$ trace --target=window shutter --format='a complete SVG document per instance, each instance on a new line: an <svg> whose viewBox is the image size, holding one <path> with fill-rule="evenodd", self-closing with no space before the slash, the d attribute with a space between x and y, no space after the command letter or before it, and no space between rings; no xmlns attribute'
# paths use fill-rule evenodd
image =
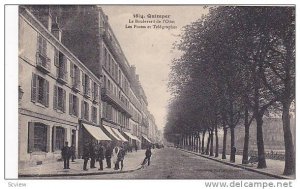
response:
<svg viewBox="0 0 300 189"><path fill-rule="evenodd" d="M57 67L59 67L59 53L58 49L55 49L54 61L54 65Z"/></svg>
<svg viewBox="0 0 300 189"><path fill-rule="evenodd" d="M44 97L45 103L43 104L47 107L49 107L49 83L46 79L45 81L45 91L44 89L45 93L45 99Z"/></svg>
<svg viewBox="0 0 300 189"><path fill-rule="evenodd" d="M91 86L92 100L94 100L94 85L92 81L91 84L92 82Z"/></svg>
<svg viewBox="0 0 300 189"><path fill-rule="evenodd" d="M73 85L74 83L74 66L72 62L70 62L70 75L72 82Z"/></svg>
<svg viewBox="0 0 300 189"><path fill-rule="evenodd" d="M78 82L78 86L80 86L81 82L81 80L80 71L78 67L75 72L76 73L75 77L76 77Z"/></svg>
<svg viewBox="0 0 300 189"><path fill-rule="evenodd" d="M56 134L56 126L53 126L52 129L52 152L54 152L56 148L55 148Z"/></svg>
<svg viewBox="0 0 300 189"><path fill-rule="evenodd" d="M90 120L89 117L89 105L88 103L86 108L87 108L86 112L87 110L87 120L89 121Z"/></svg>
<svg viewBox="0 0 300 189"><path fill-rule="evenodd" d="M78 97L74 98L76 99L75 108L75 113L77 117L79 114L79 101ZM74 103L74 102L73 101L73 103Z"/></svg>
<svg viewBox="0 0 300 189"><path fill-rule="evenodd" d="M67 141L68 141L67 134L67 128L64 128L63 133L64 131L64 141L63 139L64 143ZM70 144L70 143L69 142L69 144Z"/></svg>
<svg viewBox="0 0 300 189"><path fill-rule="evenodd" d="M58 93L57 95L58 90L56 85L54 85L54 89L53 100L53 109L56 110L57 108L57 101Z"/></svg>
<svg viewBox="0 0 300 189"><path fill-rule="evenodd" d="M69 114L71 115L75 114L73 112L73 96L70 92L69 97Z"/></svg>
<svg viewBox="0 0 300 189"><path fill-rule="evenodd" d="M46 39L45 39L42 37L41 36L43 43L43 54L46 55L47 53L47 43Z"/></svg>
<svg viewBox="0 0 300 189"><path fill-rule="evenodd" d="M34 122L29 122L28 125L28 150L27 148L28 153L30 153L34 151Z"/></svg>
<svg viewBox="0 0 300 189"><path fill-rule="evenodd" d="M94 115L93 117L94 112L94 108L95 107L91 106L91 119L93 123L94 121Z"/></svg>
<svg viewBox="0 0 300 189"><path fill-rule="evenodd" d="M64 61L63 68L65 70L63 70L66 77L68 72L67 71L68 61L66 60L68 60L66 56L64 56ZM67 80L67 77L66 78Z"/></svg>
<svg viewBox="0 0 300 189"><path fill-rule="evenodd" d="M37 94L37 75L33 73L32 74L31 89L31 100L32 102L36 102Z"/></svg>
<svg viewBox="0 0 300 189"><path fill-rule="evenodd" d="M66 92L67 91L63 90L63 112L66 112Z"/></svg>
<svg viewBox="0 0 300 189"><path fill-rule="evenodd" d="M46 147L46 152L50 152L51 142L50 144L51 130L50 126L47 126L47 135L46 142L47 140Z"/></svg>
<svg viewBox="0 0 300 189"><path fill-rule="evenodd" d="M83 71L82 72L82 83L83 89L85 86L85 75Z"/></svg>
<svg viewBox="0 0 300 189"><path fill-rule="evenodd" d="M84 108L85 110L84 105L84 101L82 99L81 106L81 118L84 118Z"/></svg>
<svg viewBox="0 0 300 189"><path fill-rule="evenodd" d="M42 49L42 36L39 34L38 33L37 40L37 52L41 53Z"/></svg>

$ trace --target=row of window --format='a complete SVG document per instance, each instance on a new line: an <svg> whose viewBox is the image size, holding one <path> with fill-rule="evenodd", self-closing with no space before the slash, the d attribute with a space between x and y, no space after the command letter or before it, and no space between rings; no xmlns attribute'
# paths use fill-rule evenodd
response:
<svg viewBox="0 0 300 189"><path fill-rule="evenodd" d="M107 119L108 120L112 121L127 128L129 127L129 118L127 117L121 112L116 109L111 105L105 102L102 103L103 107L103 118Z"/></svg>
<svg viewBox="0 0 300 189"><path fill-rule="evenodd" d="M125 92L127 94L128 94L129 88L129 82L122 72L121 71L118 65L111 55L108 50L104 47L104 67L112 77L121 87Z"/></svg>
<svg viewBox="0 0 300 189"><path fill-rule="evenodd" d="M31 98L32 102L41 104L45 106L45 107L49 107L49 82L45 79L42 77L38 75L33 73L32 78ZM66 92L62 87L55 85L54 84L53 99L53 109L62 112L66 112ZM79 115L79 101L78 97L74 94L70 93L69 96L69 114L78 117ZM88 121L90 120L89 107L89 103L83 100L82 99L81 110L81 118L82 118ZM97 123L97 107L93 106L91 106L91 121L95 123Z"/></svg>
<svg viewBox="0 0 300 189"><path fill-rule="evenodd" d="M42 123L36 122L29 122L28 127L28 151L29 153L34 152L48 152L53 151L51 152L60 151L63 147L65 140L66 142L66 137L67 129L60 126L53 126L51 132L51 127ZM76 143L75 134L76 136L76 131L72 129L72 138L71 145L75 145ZM51 150L50 148L50 137L52 140Z"/></svg>
<svg viewBox="0 0 300 189"><path fill-rule="evenodd" d="M93 101L98 103L99 101L99 91L100 89L99 85L90 78L89 75L80 70L78 66L71 62L69 62L70 64L70 72L71 84L72 88L75 92L79 92L81 89L80 85L82 82L82 91L84 95L88 98L92 96ZM54 54L54 64L56 68L56 73L57 81L63 84L67 83L68 81L68 70L67 72L68 61L67 57L61 52L57 49L55 47ZM47 73L50 72L50 60L47 56L47 42L45 38L44 38L40 35L38 35L37 54L37 68L40 68L40 70ZM79 79L82 78L82 81Z"/></svg>

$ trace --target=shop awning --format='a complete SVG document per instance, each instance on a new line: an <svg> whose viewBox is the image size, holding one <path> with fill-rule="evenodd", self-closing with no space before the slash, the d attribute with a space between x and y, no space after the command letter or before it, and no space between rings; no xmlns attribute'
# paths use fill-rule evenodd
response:
<svg viewBox="0 0 300 189"><path fill-rule="evenodd" d="M150 143L153 143L146 137L148 136L142 135L142 137Z"/></svg>
<svg viewBox="0 0 300 189"><path fill-rule="evenodd" d="M83 124L84 128L97 140L106 140L110 141L111 139L104 133L100 127L93 126L88 124Z"/></svg>
<svg viewBox="0 0 300 189"><path fill-rule="evenodd" d="M124 131L125 134L130 138L134 140L138 140L137 141L141 142L137 137L128 132Z"/></svg>
<svg viewBox="0 0 300 189"><path fill-rule="evenodd" d="M128 140L124 137L122 135L117 129L113 128L111 128L114 133L123 141L121 142L128 142Z"/></svg>
<svg viewBox="0 0 300 189"><path fill-rule="evenodd" d="M138 137L137 137L133 135L132 136L134 137L134 141L135 140L141 143L141 142Z"/></svg>
<svg viewBox="0 0 300 189"><path fill-rule="evenodd" d="M123 140L119 138L121 137L116 136L118 135L116 134L115 134L111 128L111 127L104 125L103 124L104 127L111 136L112 134L112 138L113 136L116 140L121 141Z"/></svg>

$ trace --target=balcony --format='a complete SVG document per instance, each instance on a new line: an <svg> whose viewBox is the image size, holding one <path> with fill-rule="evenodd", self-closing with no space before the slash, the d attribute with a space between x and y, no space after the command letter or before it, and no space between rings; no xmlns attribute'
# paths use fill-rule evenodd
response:
<svg viewBox="0 0 300 189"><path fill-rule="evenodd" d="M83 93L84 97L89 98L91 97L90 88L89 88L85 86L84 90L83 88Z"/></svg>
<svg viewBox="0 0 300 189"><path fill-rule="evenodd" d="M50 60L46 55L42 54L39 52L37 52L36 55L36 59L37 69L38 69L43 72L45 73L49 73L50 71Z"/></svg>
<svg viewBox="0 0 300 189"><path fill-rule="evenodd" d="M57 81L63 84L66 84L68 80L67 78L67 74L64 69L60 68L58 68L58 72Z"/></svg>
<svg viewBox="0 0 300 189"><path fill-rule="evenodd" d="M113 103L115 105L120 108L120 110L127 114L130 117L132 117L132 111L130 111L130 109L116 96L109 90L106 88L102 88L101 90L101 94L104 101L108 101Z"/></svg>
<svg viewBox="0 0 300 189"><path fill-rule="evenodd" d="M74 92L79 92L80 90L80 84L79 80L75 78L75 80L73 77L72 82L72 90L76 91Z"/></svg>

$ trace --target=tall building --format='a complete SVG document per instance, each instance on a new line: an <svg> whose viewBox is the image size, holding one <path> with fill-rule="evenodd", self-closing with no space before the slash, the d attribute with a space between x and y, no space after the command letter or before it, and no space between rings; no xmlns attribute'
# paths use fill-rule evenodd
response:
<svg viewBox="0 0 300 189"><path fill-rule="evenodd" d="M20 6L19 9L19 168L54 160L56 160L60 157L61 149L66 141L75 146L77 155L81 153L82 143L95 139L102 140L112 140L100 129L101 121L101 80L96 76L68 49L61 43L62 32L60 26L53 17L50 8L46 6L38 6L33 9Z"/></svg>
<svg viewBox="0 0 300 189"><path fill-rule="evenodd" d="M85 76L81 75L82 87L91 86L89 91L95 91L92 84L91 78L97 80L97 90L101 100L97 103L98 107L97 112L97 123L108 137L113 140L113 144L120 144L126 142L139 148L147 146L154 142L149 137L150 128L154 128L154 117L149 116L147 97L139 80L139 76L136 72L136 68L129 64L116 37L113 32L108 21L108 17L104 13L100 6L92 5L76 5L72 6L56 5L46 6L48 5L36 6L25 6L45 28L51 27L54 19L60 30L59 38L64 47L74 54L78 62L90 72ZM92 122L83 123L88 120L83 119L78 120L79 124L78 133L78 151L80 154L82 144L86 138L84 132L93 136L93 129L87 129L85 125L92 125ZM95 104L95 102L88 96L83 94L83 98ZM151 130L152 135L155 133ZM85 107L84 103L81 107ZM50 18L48 13L50 11Z"/></svg>

